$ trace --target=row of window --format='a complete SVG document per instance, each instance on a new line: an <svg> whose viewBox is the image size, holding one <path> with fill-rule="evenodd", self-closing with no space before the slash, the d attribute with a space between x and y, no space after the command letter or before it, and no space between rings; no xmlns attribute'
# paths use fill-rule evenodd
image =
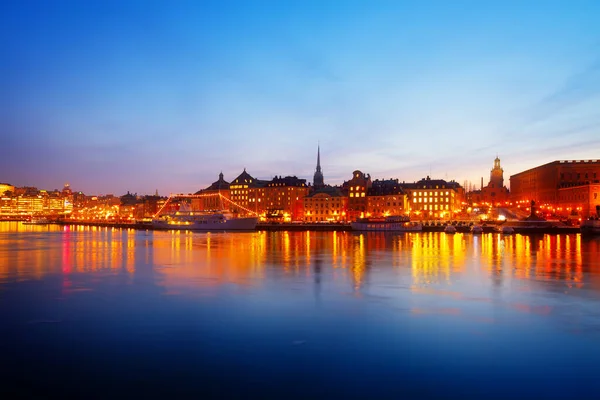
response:
<svg viewBox="0 0 600 400"><path fill-rule="evenodd" d="M365 197L365 193L363 191L361 194L360 192L360 197L364 197ZM349 196L351 197L355 197L354 195L355 194L351 192ZM359 197L359 193L356 193L356 197L358 197Z"/></svg>
<svg viewBox="0 0 600 400"><path fill-rule="evenodd" d="M439 209L437 204L433 205L424 205L423 211L424 210L436 210L434 211L443 210L449 210L449 207L446 203L445 207L444 205L439 205Z"/></svg>
<svg viewBox="0 0 600 400"><path fill-rule="evenodd" d="M426 195L433 196L443 196L444 194L444 192L433 192L429 191L431 192L424 191L426 192L422 192L418 191L420 192L414 192L414 195L417 196L428 196ZM449 195L449 191L446 191L444 196L448 196Z"/></svg>
<svg viewBox="0 0 600 400"><path fill-rule="evenodd" d="M577 179L581 179L581 173L568 173L567 176L568 176L567 179ZM564 180L566 175L564 174L566 173L561 173L560 178L561 176L561 180ZM587 173L584 174L585 178L583 179L589 179L589 174ZM595 179L597 178L597 174L595 171L593 174L593 179ZM576 174L576 178L575 177Z"/></svg>
<svg viewBox="0 0 600 400"><path fill-rule="evenodd" d="M438 198L414 198L413 201L413 203L435 203L433 202L438 203ZM444 201L444 198L440 198L439 201L440 202L445 202L447 203L449 202L449 198L447 196Z"/></svg>

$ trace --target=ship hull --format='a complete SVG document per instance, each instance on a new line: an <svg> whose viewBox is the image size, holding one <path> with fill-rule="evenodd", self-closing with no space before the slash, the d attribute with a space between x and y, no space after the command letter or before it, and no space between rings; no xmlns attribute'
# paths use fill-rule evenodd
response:
<svg viewBox="0 0 600 400"><path fill-rule="evenodd" d="M251 218L236 218L221 220L216 220L210 219L202 221L196 221L188 223L173 221L169 222L161 220L154 220L152 223L153 228L165 230L184 230L204 232L223 231L254 231L258 222L258 218L249 217Z"/></svg>
<svg viewBox="0 0 600 400"><path fill-rule="evenodd" d="M600 220L585 220L587 221L583 221L580 228L583 235L600 235Z"/></svg>
<svg viewBox="0 0 600 400"><path fill-rule="evenodd" d="M359 222L354 222L350 224L353 231L372 231L395 232L418 232L422 231L422 225L415 223L381 223Z"/></svg>

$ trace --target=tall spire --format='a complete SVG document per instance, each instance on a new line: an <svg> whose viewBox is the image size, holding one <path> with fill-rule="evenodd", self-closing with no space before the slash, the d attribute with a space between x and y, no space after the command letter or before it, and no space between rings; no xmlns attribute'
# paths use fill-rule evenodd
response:
<svg viewBox="0 0 600 400"><path fill-rule="evenodd" d="M324 187L324 179L320 164L320 145L318 145L317 164L313 179L313 185L315 189L318 189Z"/></svg>
<svg viewBox="0 0 600 400"><path fill-rule="evenodd" d="M317 172L321 172L320 159L320 145L318 145L317 163L316 170Z"/></svg>

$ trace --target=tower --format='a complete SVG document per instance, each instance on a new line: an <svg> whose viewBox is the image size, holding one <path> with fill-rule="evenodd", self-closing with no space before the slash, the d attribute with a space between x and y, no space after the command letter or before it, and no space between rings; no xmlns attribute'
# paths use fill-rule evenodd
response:
<svg viewBox="0 0 600 400"><path fill-rule="evenodd" d="M320 164L320 146L318 146L317 163L317 164L313 179L313 185L315 189L319 189L324 187L324 179Z"/></svg>
<svg viewBox="0 0 600 400"><path fill-rule="evenodd" d="M497 156L494 162L494 166L490 174L490 185L495 188L502 188L504 187L503 178L503 170L500 164L500 160Z"/></svg>

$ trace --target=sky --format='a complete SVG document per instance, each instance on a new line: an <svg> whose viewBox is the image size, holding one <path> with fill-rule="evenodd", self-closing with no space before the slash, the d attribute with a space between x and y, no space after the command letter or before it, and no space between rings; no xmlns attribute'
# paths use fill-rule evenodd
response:
<svg viewBox="0 0 600 400"><path fill-rule="evenodd" d="M410 183L428 176L479 185L482 176L487 184L495 156L500 157L507 186L510 175L559 159L600 159L600 1L443 1L312 0L296 1L127 1L39 1L19 0L0 3L0 182L53 190L69 182L73 190L96 194L193 192L211 184L221 171L229 182L245 169L257 179L294 175L312 182L318 144L326 184L340 184L358 169L377 179L397 178Z"/></svg>

